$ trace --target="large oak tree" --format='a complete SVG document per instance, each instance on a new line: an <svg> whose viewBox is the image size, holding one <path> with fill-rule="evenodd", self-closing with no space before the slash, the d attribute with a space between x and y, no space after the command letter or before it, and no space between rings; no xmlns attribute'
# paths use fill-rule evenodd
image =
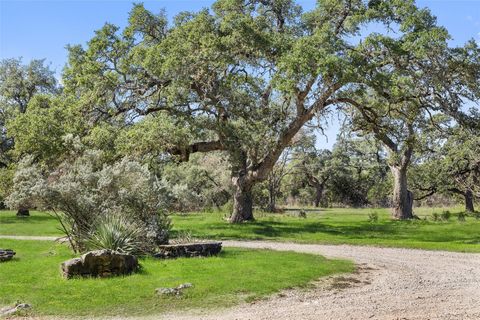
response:
<svg viewBox="0 0 480 320"><path fill-rule="evenodd" d="M191 153L223 150L228 157L234 189L234 206L230 222L240 222L253 219L251 190L253 185L265 179L284 150L303 126L321 116L329 107L342 102L340 98L360 82L368 88L388 84L361 80L358 75L370 70L376 79L381 77L393 62L383 50L367 50L365 43L378 42L379 34L367 31L370 23L399 26L401 36L415 50L422 47L422 42L442 30L435 25L434 20L426 10L419 10L412 1L394 0L387 1L335 0L318 1L313 11L305 12L292 0L219 0L209 9L194 13L180 13L170 25L164 14L156 15L148 11L141 5L136 5L131 12L128 25L122 32L115 25L107 24L89 42L87 47L76 46L70 47L70 59L64 77L67 94L74 96L80 108L92 123L107 121L130 133L125 136L135 138L145 151L159 154L167 152L187 161ZM408 61L412 55L407 47L396 53L401 60ZM382 42L397 43L396 36L382 36ZM403 63L398 69L407 68L409 64ZM430 66L416 64L421 70ZM437 52L432 51L432 59L437 58ZM427 40L425 50L430 50Z"/></svg>

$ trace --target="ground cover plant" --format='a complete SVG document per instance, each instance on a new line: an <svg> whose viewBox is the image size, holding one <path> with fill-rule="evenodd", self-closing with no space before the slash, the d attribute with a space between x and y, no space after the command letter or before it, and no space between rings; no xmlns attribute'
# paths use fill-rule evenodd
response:
<svg viewBox="0 0 480 320"><path fill-rule="evenodd" d="M470 252L480 252L480 237L478 233L480 222L474 215L465 216L465 221L458 221L458 215L462 213L462 207L445 209L441 208L419 208L415 210L420 219L416 220L404 221L390 220L389 209L371 209L331 208L311 211L307 210L307 219L300 218L287 214L272 214L259 212L256 221L237 225L226 224L224 220L225 212L212 212L181 214L175 214L171 216L173 223L172 238L187 233L195 238L204 239L241 239L281 241L291 241L307 243L370 245ZM33 225L37 225L38 234L26 220L14 217L14 212L4 211L0 213L0 234L7 235L61 235L60 231L55 231L56 221L45 213L32 212ZM435 216L439 217L446 211L451 212L452 219L447 220L439 218L435 221ZM370 221L368 216L375 212L378 216L378 221ZM47 234L46 230L52 231Z"/></svg>
<svg viewBox="0 0 480 320"><path fill-rule="evenodd" d="M105 279L80 279L66 280L61 278L58 267L61 262L72 257L71 251L64 245L47 241L7 240L1 239L0 246L15 248L17 255L11 262L0 264L0 305L8 305L20 301L31 304L33 308L30 312L35 315L77 316L158 314L181 309L225 307L244 301L257 299L289 287L301 287L318 278L336 273L351 272L354 268L353 263L341 260L328 260L321 256L295 253L263 250L251 250L227 248L217 257L191 259L159 260L151 258L141 259L142 271L131 276ZM174 287L187 281L195 286L185 291L181 297L161 297L155 295L155 287ZM232 274L239 265L245 272Z"/></svg>

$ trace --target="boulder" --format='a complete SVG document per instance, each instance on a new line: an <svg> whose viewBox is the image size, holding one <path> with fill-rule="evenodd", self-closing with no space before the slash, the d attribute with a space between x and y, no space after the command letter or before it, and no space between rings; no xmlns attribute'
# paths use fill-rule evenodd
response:
<svg viewBox="0 0 480 320"><path fill-rule="evenodd" d="M105 249L88 252L79 258L70 259L62 263L61 266L62 275L68 279L75 277L105 277L127 275L137 271L139 267L138 260L135 256L121 253L111 250Z"/></svg>
<svg viewBox="0 0 480 320"><path fill-rule="evenodd" d="M193 287L194 286L190 283L185 283L173 288L159 288L155 289L156 294L159 295L181 295L184 289Z"/></svg>
<svg viewBox="0 0 480 320"><path fill-rule="evenodd" d="M3 262L11 260L16 254L16 252L10 249L0 249L0 262Z"/></svg>
<svg viewBox="0 0 480 320"><path fill-rule="evenodd" d="M17 303L15 306L2 308L0 310L0 317L9 317L14 315L19 311L31 309L31 305L24 303Z"/></svg>
<svg viewBox="0 0 480 320"><path fill-rule="evenodd" d="M206 257L216 255L221 252L222 246L222 242L203 242L201 243L190 243L180 244L162 245L158 246L157 252L154 255L154 257L164 259L184 257Z"/></svg>

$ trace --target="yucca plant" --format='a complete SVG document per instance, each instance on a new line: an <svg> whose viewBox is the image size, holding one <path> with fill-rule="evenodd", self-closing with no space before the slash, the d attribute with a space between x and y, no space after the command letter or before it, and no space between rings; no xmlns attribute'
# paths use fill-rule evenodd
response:
<svg viewBox="0 0 480 320"><path fill-rule="evenodd" d="M144 253L143 229L136 224L131 222L120 214L110 214L101 217L96 221L94 229L91 232L87 237L85 244L87 250L108 249L114 250L118 252L132 254L140 254Z"/></svg>

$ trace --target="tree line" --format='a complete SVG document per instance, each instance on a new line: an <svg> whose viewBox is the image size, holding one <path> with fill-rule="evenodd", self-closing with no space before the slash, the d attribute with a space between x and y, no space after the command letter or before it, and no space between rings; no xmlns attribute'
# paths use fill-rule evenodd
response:
<svg viewBox="0 0 480 320"><path fill-rule="evenodd" d="M125 158L135 159L146 166L152 174L170 184L175 210L190 202L221 206L231 201L230 223L254 220L253 207L260 204L269 210L275 210L280 193L295 197L312 192L314 206L320 204L325 193L330 194L332 201L350 205L390 205L396 219L413 219L413 202L435 194L455 194L463 196L468 210L474 210L473 199L478 196L478 144L479 116L476 106L480 96L480 50L473 40L460 47L451 47L448 32L427 9L417 7L412 0L322 0L311 11L305 11L293 0L218 0L210 8L195 12L182 12L170 22L164 13L152 13L139 4L133 6L125 29L106 23L87 44L68 46L68 62L63 71L61 86L41 59L25 65L18 59L3 60L0 67L1 125L0 186L1 197L8 198L17 189L14 178L19 162L28 155L46 176L71 160L77 142L87 150L102 150L102 163L113 164ZM311 130L322 129L323 120L331 112L342 113L344 120L343 135L356 138L340 139L332 151L317 149Z"/></svg>

